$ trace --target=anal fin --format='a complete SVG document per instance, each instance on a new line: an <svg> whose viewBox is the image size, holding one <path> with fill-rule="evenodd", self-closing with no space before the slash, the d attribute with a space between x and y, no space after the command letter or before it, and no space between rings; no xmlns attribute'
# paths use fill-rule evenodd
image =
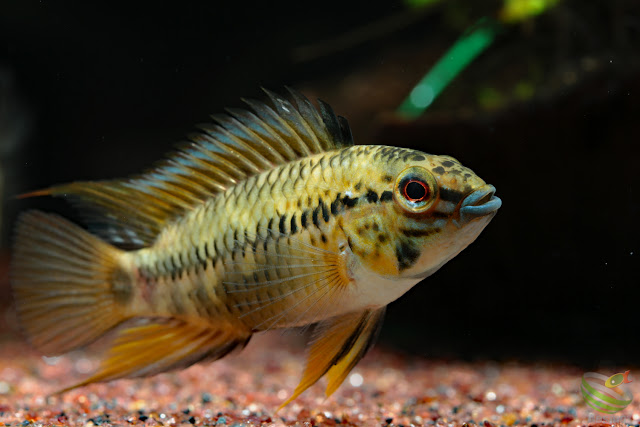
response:
<svg viewBox="0 0 640 427"><path fill-rule="evenodd" d="M142 377L189 366L205 359L215 360L224 356L238 346L244 346L250 338L251 333L241 333L229 327L223 328L214 328L207 325L195 325L179 319L167 319L128 328L120 331L98 371L90 377L56 393L60 393L95 382L108 381L128 377Z"/></svg>
<svg viewBox="0 0 640 427"><path fill-rule="evenodd" d="M340 385L351 370L366 353L375 339L383 318L386 306L375 310L373 309L337 316L322 322L316 328L303 376L290 398L280 405L279 409L285 406L316 382L324 375L328 374L328 384L325 395L330 396Z"/></svg>

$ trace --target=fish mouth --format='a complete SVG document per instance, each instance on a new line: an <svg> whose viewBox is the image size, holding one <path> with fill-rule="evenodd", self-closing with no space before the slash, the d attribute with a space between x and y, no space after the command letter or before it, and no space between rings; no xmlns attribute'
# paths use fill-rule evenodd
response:
<svg viewBox="0 0 640 427"><path fill-rule="evenodd" d="M488 215L493 214L502 206L502 200L494 195L496 190L494 186L488 184L481 187L470 194L463 200L460 210L460 215L463 222L467 222L476 218Z"/></svg>

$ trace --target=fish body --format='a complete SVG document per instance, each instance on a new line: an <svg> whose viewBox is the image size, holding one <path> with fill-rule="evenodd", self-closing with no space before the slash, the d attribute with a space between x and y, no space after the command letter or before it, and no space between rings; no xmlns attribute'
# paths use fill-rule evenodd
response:
<svg viewBox="0 0 640 427"><path fill-rule="evenodd" d="M268 91L272 106L248 100L253 112L232 109L229 116L215 116L218 125L206 128L160 166L140 176L124 180L64 184L30 194L68 197L81 208L92 234L60 217L35 211L24 213L18 223L12 277L19 315L30 342L47 354L58 354L85 345L124 323L98 373L75 386L125 377L144 376L186 366L205 359L217 359L245 343L258 331L316 324L303 379L285 405L326 374L328 378L327 395L332 393L371 346L387 305L442 266L473 241L494 216L502 201L493 195L496 189L451 157L386 146L353 145L347 122L322 102L319 111L303 96L292 91L293 103Z"/></svg>

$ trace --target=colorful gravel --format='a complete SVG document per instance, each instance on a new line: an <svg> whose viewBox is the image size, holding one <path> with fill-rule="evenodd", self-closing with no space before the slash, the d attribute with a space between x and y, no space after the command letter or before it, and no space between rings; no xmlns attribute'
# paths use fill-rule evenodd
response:
<svg viewBox="0 0 640 427"><path fill-rule="evenodd" d="M276 413L275 409L291 392L299 380L304 359L303 339L296 333L285 334L271 333L256 337L243 352L213 363L195 366L180 372L159 375L148 379L122 380L106 384L96 384L72 391L62 396L46 396L61 386L71 383L96 367L98 362L97 350L53 358L43 358L31 351L26 344L9 340L0 341L0 426L109 426L113 425L166 426L214 425L219 426L323 425L404 426L414 425L486 427L509 426L602 426L620 422L637 425L640 418L640 399L615 416L594 415L594 411L584 404L580 391L581 369L564 366L530 366L514 364L443 362L398 354L386 349L376 348L358 365L335 395L326 400L321 381L284 409ZM640 392L640 381L629 384L636 395Z"/></svg>

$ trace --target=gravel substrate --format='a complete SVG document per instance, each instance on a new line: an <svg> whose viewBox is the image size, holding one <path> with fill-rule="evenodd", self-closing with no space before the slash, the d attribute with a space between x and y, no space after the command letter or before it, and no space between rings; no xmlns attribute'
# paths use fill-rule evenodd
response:
<svg viewBox="0 0 640 427"><path fill-rule="evenodd" d="M637 425L640 418L640 403L634 402L614 419L597 415L583 403L579 388L582 371L571 367L530 366L514 364L436 362L375 349L360 363L337 392L327 400L324 396L324 383L317 384L288 406L276 413L275 409L291 392L299 380L304 360L304 350L299 335L273 333L256 337L243 352L210 364L197 365L183 371L137 380L121 380L106 384L94 384L59 396L47 397L49 393L80 378L98 365L97 354L78 352L58 358L42 358L29 349L25 343L6 341L0 342L0 426L59 425L87 426L134 425L145 426L176 425L393 425L480 426L484 427L521 425L600 426L619 421ZM630 389L637 395L640 382L633 382Z"/></svg>

